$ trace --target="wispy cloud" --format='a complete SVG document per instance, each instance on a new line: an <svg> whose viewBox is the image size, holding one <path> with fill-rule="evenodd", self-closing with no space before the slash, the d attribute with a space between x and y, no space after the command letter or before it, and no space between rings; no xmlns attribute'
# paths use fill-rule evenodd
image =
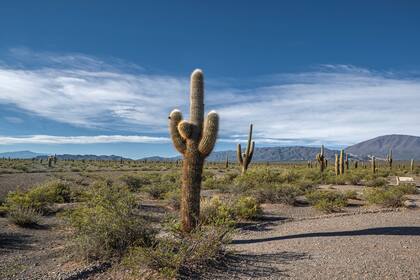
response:
<svg viewBox="0 0 420 280"><path fill-rule="evenodd" d="M30 136L14 137L4 136L0 136L0 145L27 144L88 144L111 143L153 143L157 144L164 143L169 143L170 139L166 137L152 137L148 136L128 135L108 135L86 136L63 136L41 135L28 135Z"/></svg>
<svg viewBox="0 0 420 280"><path fill-rule="evenodd" d="M235 141L245 138L249 123L254 123L256 138L265 143L289 143L300 139L304 142L320 142L351 143L384 134L397 133L420 135L420 126L416 122L420 117L420 78L387 72L380 72L348 65L323 65L311 72L281 74L255 78L254 85L244 89L238 82L207 81L206 109L215 109L221 114L221 133L223 141ZM141 133L162 133L167 131L167 115L174 108L180 108L187 118L188 90L188 77L149 74L144 71L126 71L121 61L116 62L118 68L94 58L76 54L60 56L52 54L36 55L36 61L44 61L43 66L33 67L18 66L5 63L0 68L0 104L12 104L28 112L53 120L77 126L96 127L119 130L134 131ZM21 57L29 56L30 52L19 53L15 50Z"/></svg>

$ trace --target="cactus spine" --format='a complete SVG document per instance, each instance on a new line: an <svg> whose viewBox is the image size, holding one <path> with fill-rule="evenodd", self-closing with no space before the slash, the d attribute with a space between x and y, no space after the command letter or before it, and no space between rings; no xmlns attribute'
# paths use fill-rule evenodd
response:
<svg viewBox="0 0 420 280"><path fill-rule="evenodd" d="M317 154L316 159L318 161L320 168L320 172L322 173L324 171L325 167L325 158L324 151L324 147L322 144L320 153Z"/></svg>
<svg viewBox="0 0 420 280"><path fill-rule="evenodd" d="M182 181L181 196L181 227L184 232L191 232L197 225L199 221L200 205L200 196L203 166L205 158L210 154L213 149L216 142L218 130L219 117L217 113L212 111L208 114L206 120L204 120L204 79L202 71L197 69L191 74L190 91L190 121L183 120L180 110L174 110L170 113L169 120L169 125L171 137L175 148L183 155Z"/></svg>
<svg viewBox="0 0 420 280"><path fill-rule="evenodd" d="M242 174L246 173L247 170L250 163L252 159L255 145L255 141L252 141L252 136L253 126L254 125L250 124L247 147L246 148L245 153L242 153L241 144L237 144L237 155L238 161L242 168Z"/></svg>
<svg viewBox="0 0 420 280"><path fill-rule="evenodd" d="M341 150L340 153L339 167L339 171L340 175L343 175L345 172L344 166L345 164L344 154L344 150Z"/></svg>
<svg viewBox="0 0 420 280"><path fill-rule="evenodd" d="M375 156L372 156L371 163L372 173L376 174L374 173L376 173L376 161Z"/></svg>

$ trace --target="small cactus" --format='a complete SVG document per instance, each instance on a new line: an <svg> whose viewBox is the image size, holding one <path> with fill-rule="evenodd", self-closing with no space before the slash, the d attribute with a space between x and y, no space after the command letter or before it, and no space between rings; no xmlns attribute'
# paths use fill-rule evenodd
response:
<svg viewBox="0 0 420 280"><path fill-rule="evenodd" d="M325 168L325 158L324 151L324 147L322 144L320 153L317 154L316 159L319 164L321 174L324 170Z"/></svg>
<svg viewBox="0 0 420 280"><path fill-rule="evenodd" d="M255 145L255 141L252 141L252 136L253 126L254 125L250 124L247 147L246 148L245 153L242 153L241 144L237 144L237 155L238 161L242 168L242 174L246 173L247 170L250 163L252 159Z"/></svg>
<svg viewBox="0 0 420 280"><path fill-rule="evenodd" d="M219 117L217 113L212 111L208 114L206 120L204 120L204 79L202 71L197 69L191 74L190 91L190 121L184 120L179 110L174 110L170 113L169 120L169 127L171 136L174 146L183 156L182 180L181 199L181 227L183 232L190 232L198 225L200 210L200 196L203 166L205 158L210 154L213 149L216 142L218 130Z"/></svg>

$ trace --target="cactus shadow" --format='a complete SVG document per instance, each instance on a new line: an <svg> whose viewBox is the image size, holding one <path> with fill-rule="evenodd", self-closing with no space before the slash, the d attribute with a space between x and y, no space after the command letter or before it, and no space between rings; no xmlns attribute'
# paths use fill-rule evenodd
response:
<svg viewBox="0 0 420 280"><path fill-rule="evenodd" d="M0 233L0 252L4 250L27 250L31 248L30 243L30 236L25 234L17 233Z"/></svg>
<svg viewBox="0 0 420 280"><path fill-rule="evenodd" d="M291 252L283 251L283 252L260 254L238 253L232 252L227 254L222 258L208 266L211 269L197 273L184 273L179 279L199 279L203 280L218 279L250 279L270 277L270 279L278 279L288 277L287 270L281 269L281 266L292 262L309 258L309 256L305 253Z"/></svg>

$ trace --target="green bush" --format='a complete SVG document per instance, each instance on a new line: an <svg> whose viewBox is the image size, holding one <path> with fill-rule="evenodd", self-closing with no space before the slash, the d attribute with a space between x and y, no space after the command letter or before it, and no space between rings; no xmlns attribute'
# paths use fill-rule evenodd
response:
<svg viewBox="0 0 420 280"><path fill-rule="evenodd" d="M75 229L74 238L76 247L83 257L87 259L94 259L107 260L120 257L127 251L130 246L149 246L153 241L155 232L147 222L135 212L138 206L133 195L127 187L98 183L86 194L89 198L75 209L69 212L67 216L70 225Z"/></svg>
<svg viewBox="0 0 420 280"><path fill-rule="evenodd" d="M235 203L233 207L234 216L240 219L246 219L244 220L254 219L261 215L262 214L262 210L259 204L255 198L248 196L243 196L245 197L240 197Z"/></svg>
<svg viewBox="0 0 420 280"><path fill-rule="evenodd" d="M417 194L417 187L415 185L411 184L402 184L396 187L396 188L405 194Z"/></svg>
<svg viewBox="0 0 420 280"><path fill-rule="evenodd" d="M334 212L338 212L342 210L342 208L347 206L347 200L344 194L332 191L322 190L317 190L309 192L306 196L308 202L317 209L329 213Z"/></svg>
<svg viewBox="0 0 420 280"><path fill-rule="evenodd" d="M358 199L358 196L357 191L353 190L348 190L344 192L344 195L346 199Z"/></svg>
<svg viewBox="0 0 420 280"><path fill-rule="evenodd" d="M162 183L154 183L144 188L144 190L151 198L156 199L163 199L167 193L175 189L177 187L176 186L172 184Z"/></svg>
<svg viewBox="0 0 420 280"><path fill-rule="evenodd" d="M137 246L132 249L122 263L135 271L140 267L152 269L156 271L160 274L171 279L175 278L177 279L182 276L187 276L199 271L203 266L217 259L224 251L230 239L231 228L223 225L213 225L197 228L192 234L180 237L163 237L157 240L152 247Z"/></svg>
<svg viewBox="0 0 420 280"><path fill-rule="evenodd" d="M149 185L151 183L150 179L142 177L135 175L130 175L127 174L122 176L120 178L121 182L122 181L128 186L131 191L136 191L145 185Z"/></svg>
<svg viewBox="0 0 420 280"><path fill-rule="evenodd" d="M38 225L41 219L41 214L36 210L32 208L28 207L24 207L19 205L8 209L8 220L13 223L19 226L24 227L32 227Z"/></svg>
<svg viewBox="0 0 420 280"><path fill-rule="evenodd" d="M14 192L11 192L7 195L5 205L10 208L19 207L26 208L30 208L42 213L47 213L50 211L50 207L52 203L56 203L71 202L71 193L70 188L68 184L64 182L59 180L55 180L37 186L25 192L18 190Z"/></svg>
<svg viewBox="0 0 420 280"><path fill-rule="evenodd" d="M165 198L168 202L172 209L177 210L179 210L180 209L181 197L180 189L176 189L165 194Z"/></svg>
<svg viewBox="0 0 420 280"><path fill-rule="evenodd" d="M399 207L403 205L404 197L404 192L401 190L395 187L390 187L386 188L376 188L368 189L364 191L364 196L367 201L372 204L376 204L381 205L387 207Z"/></svg>
<svg viewBox="0 0 420 280"><path fill-rule="evenodd" d="M384 178L383 178L377 177L379 178L374 178L370 180L367 181L366 184L367 187L382 187L387 185L388 183L388 181Z"/></svg>
<svg viewBox="0 0 420 280"><path fill-rule="evenodd" d="M202 199L200 206L200 223L205 225L212 224L220 225L223 224L232 224L234 219L234 211L229 203L222 202L222 200L217 196L215 196L210 199Z"/></svg>

